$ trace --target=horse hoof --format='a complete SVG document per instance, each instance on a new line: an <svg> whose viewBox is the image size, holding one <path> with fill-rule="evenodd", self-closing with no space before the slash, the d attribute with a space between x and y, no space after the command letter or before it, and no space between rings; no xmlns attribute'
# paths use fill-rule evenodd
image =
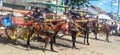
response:
<svg viewBox="0 0 120 55"><path fill-rule="evenodd" d="M72 49L78 49L76 47L72 47Z"/></svg>
<svg viewBox="0 0 120 55"><path fill-rule="evenodd" d="M108 39L107 42L110 42Z"/></svg>
<svg viewBox="0 0 120 55"><path fill-rule="evenodd" d="M109 40L105 40L105 42L111 42Z"/></svg>
<svg viewBox="0 0 120 55"><path fill-rule="evenodd" d="M27 47L26 50L30 50L30 47Z"/></svg>
<svg viewBox="0 0 120 55"><path fill-rule="evenodd" d="M57 44L55 41L54 44Z"/></svg>
<svg viewBox="0 0 120 55"><path fill-rule="evenodd" d="M89 43L86 45L91 45Z"/></svg>
<svg viewBox="0 0 120 55"><path fill-rule="evenodd" d="M42 51L45 52L45 50Z"/></svg>
<svg viewBox="0 0 120 55"><path fill-rule="evenodd" d="M85 45L85 43L82 44Z"/></svg>
<svg viewBox="0 0 120 55"><path fill-rule="evenodd" d="M53 49L52 50L54 52L58 52Z"/></svg>
<svg viewBox="0 0 120 55"><path fill-rule="evenodd" d="M94 39L97 40L97 38Z"/></svg>
<svg viewBox="0 0 120 55"><path fill-rule="evenodd" d="M74 49L74 47L71 48Z"/></svg>
<svg viewBox="0 0 120 55"><path fill-rule="evenodd" d="M75 49L78 49L76 46Z"/></svg>
<svg viewBox="0 0 120 55"><path fill-rule="evenodd" d="M50 50L54 51L56 50L52 49Z"/></svg>

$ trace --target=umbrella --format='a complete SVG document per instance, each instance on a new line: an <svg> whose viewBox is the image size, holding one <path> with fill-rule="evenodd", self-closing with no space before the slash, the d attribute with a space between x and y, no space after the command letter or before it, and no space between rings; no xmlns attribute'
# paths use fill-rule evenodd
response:
<svg viewBox="0 0 120 55"><path fill-rule="evenodd" d="M104 14L98 14L98 19L106 19L111 20L111 19L108 15Z"/></svg>

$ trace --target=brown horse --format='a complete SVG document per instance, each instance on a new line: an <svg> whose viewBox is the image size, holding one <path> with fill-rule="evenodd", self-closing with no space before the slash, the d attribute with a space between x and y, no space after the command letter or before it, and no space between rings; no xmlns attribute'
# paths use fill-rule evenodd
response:
<svg viewBox="0 0 120 55"><path fill-rule="evenodd" d="M51 41L51 50L54 51L53 46L53 38L55 34L54 32L57 30L59 30L59 29L64 22L61 22L57 23L57 24L52 26L47 24L47 25L43 27L44 24L45 23L41 23L35 24L32 26L34 28L30 29L29 28L29 33L27 43L27 47L31 46L30 45L30 36L34 33L35 33L39 36L41 36L39 37L45 36L43 37L45 41L45 45L43 51L45 51L45 49L48 43ZM44 28L44 30L42 29L43 28ZM42 28L41 27L42 26Z"/></svg>
<svg viewBox="0 0 120 55"><path fill-rule="evenodd" d="M75 20L74 19L74 23L69 23L67 22L63 24L60 28L61 28L64 34L65 34L65 31L68 31L72 38L72 48L76 48L75 41L76 43L76 35L78 31L83 31L83 29L79 24L78 26L78 22L77 24ZM59 31L56 31L55 34L54 39L54 43L56 43L56 39L55 41L56 38L56 34L57 35Z"/></svg>
<svg viewBox="0 0 120 55"><path fill-rule="evenodd" d="M96 41L97 39L97 34L101 32L105 34L106 36L105 42L106 41L110 42L109 41L109 34L110 30L109 25L105 24L99 24L96 22L95 21L97 20L95 20L91 23L93 24L92 27L92 32L94 33Z"/></svg>
<svg viewBox="0 0 120 55"><path fill-rule="evenodd" d="M90 30L91 25L90 27L91 23L91 21L89 20L85 20L83 21L79 21L77 22L79 26L80 26L85 29L81 30L81 34L84 34L84 45L87 40L87 45L89 45L89 35L91 28Z"/></svg>

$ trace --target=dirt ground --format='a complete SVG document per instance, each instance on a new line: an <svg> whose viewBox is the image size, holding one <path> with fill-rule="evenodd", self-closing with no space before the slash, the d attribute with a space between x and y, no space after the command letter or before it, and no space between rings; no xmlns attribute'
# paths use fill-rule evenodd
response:
<svg viewBox="0 0 120 55"><path fill-rule="evenodd" d="M93 34L90 35L89 43L90 41L90 45L83 45L83 37L77 37L77 40L76 45L77 49L73 49L71 48L72 44L71 37L69 36L65 36L61 38L57 39L57 44L55 45L54 43L54 50L55 48L56 52L51 51L50 48L50 47L49 43L46 49L46 52L44 52L42 51L42 47L44 44L45 43L39 42L31 41L31 49L29 50L27 50L24 46L26 42L27 41L25 41L18 39L19 42L17 44L13 44L8 40L4 37L0 37L0 54L3 55L119 55L120 53L120 37L118 36L110 36L110 41L109 43L104 41L105 40L105 36L103 34L99 34L98 36L98 40L95 40Z"/></svg>

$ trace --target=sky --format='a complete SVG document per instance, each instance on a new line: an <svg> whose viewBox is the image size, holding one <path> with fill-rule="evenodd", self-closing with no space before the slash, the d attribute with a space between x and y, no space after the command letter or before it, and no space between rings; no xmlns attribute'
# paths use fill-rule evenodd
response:
<svg viewBox="0 0 120 55"><path fill-rule="evenodd" d="M118 8L118 4L117 1L119 0L114 0L112 3L111 0L98 0L96 1L90 1L90 2L92 5L100 7L102 10L107 12L108 13L112 13L110 12L117 13ZM119 13L120 15L120 12Z"/></svg>

